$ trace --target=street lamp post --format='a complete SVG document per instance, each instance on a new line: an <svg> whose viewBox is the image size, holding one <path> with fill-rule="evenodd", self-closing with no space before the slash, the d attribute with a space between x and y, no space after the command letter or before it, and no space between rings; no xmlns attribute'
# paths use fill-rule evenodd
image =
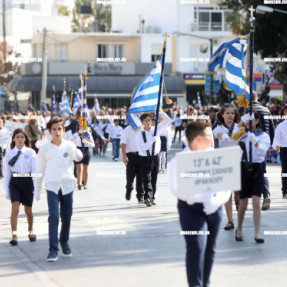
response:
<svg viewBox="0 0 287 287"><path fill-rule="evenodd" d="M262 5L258 5L256 8L256 13L263 14L267 13L271 13L275 12L287 14L287 11L283 10L270 7Z"/></svg>
<svg viewBox="0 0 287 287"><path fill-rule="evenodd" d="M212 56L213 52L213 38L209 38L192 34L188 33L184 33L176 31L175 34L185 36L190 36L196 38L207 40L210 42L210 57ZM213 103L213 76L211 73L210 78L210 99L212 105Z"/></svg>

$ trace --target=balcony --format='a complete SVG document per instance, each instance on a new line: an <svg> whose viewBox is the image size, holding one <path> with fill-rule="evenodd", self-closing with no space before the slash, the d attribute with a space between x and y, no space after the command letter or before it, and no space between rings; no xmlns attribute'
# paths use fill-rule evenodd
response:
<svg viewBox="0 0 287 287"><path fill-rule="evenodd" d="M191 32L204 31L210 32L212 31L216 31L227 32L231 31L231 27L229 23L217 22L202 22L200 23L192 23L191 26Z"/></svg>

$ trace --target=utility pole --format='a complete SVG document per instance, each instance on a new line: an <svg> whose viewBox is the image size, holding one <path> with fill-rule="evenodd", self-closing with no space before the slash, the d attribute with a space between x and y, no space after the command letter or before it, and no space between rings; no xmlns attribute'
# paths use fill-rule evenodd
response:
<svg viewBox="0 0 287 287"><path fill-rule="evenodd" d="M7 51L6 42L6 0L1 0L3 1L2 4L2 11L3 15L2 18L3 34L3 54L4 62L6 62L6 49Z"/></svg>
<svg viewBox="0 0 287 287"><path fill-rule="evenodd" d="M47 79L47 51L46 47L47 35L47 30L45 27L43 30L43 34L42 53L42 84L41 95L41 99L40 108L42 112L42 102L45 101L46 101L46 97Z"/></svg>

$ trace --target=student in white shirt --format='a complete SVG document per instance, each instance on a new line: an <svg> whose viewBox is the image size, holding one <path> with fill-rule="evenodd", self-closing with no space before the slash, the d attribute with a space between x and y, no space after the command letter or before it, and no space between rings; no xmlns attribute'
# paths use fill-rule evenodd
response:
<svg viewBox="0 0 287 287"><path fill-rule="evenodd" d="M170 164L170 185L172 193L178 198L178 209L180 222L182 230L187 232L194 231L198 232L207 230L209 232L208 236L204 235L184 235L186 243L186 269L189 286L210 286L210 276L215 254L216 243L221 221L222 213L221 207L228 201L231 191L225 191L217 192L209 191L199 194L187 196L180 196L177 184L177 160L175 157ZM189 153L195 151L201 151L210 149L212 134L208 131L209 124L204 122L194 121L187 125L186 129L187 147L180 153Z"/></svg>
<svg viewBox="0 0 287 287"><path fill-rule="evenodd" d="M120 125L119 127L119 120L114 120L114 124L111 128L110 130L110 134L109 135L112 143L112 147L113 159L114 161L118 161L119 157L119 153L120 145L121 134L123 129Z"/></svg>
<svg viewBox="0 0 287 287"><path fill-rule="evenodd" d="M287 200L287 118L286 118L276 127L275 134L272 146L274 150L276 150L276 154L280 154L281 164L281 171L282 189L283 198ZM280 115L283 116L287 117L287 105L286 105L280 110Z"/></svg>
<svg viewBox="0 0 287 287"><path fill-rule="evenodd" d="M219 140L219 147L229 147L238 145L238 141L234 141L232 138L233 130L237 128L237 124L240 119L240 117L235 107L232 104L224 103L220 110L216 115L218 125L216 127L213 131L214 138ZM232 194L229 200L225 205L225 208L228 222L224 228L226 230L230 230L234 229L234 224L232 210ZM240 200L239 197L239 191L234 191L234 199L237 211L238 209Z"/></svg>
<svg viewBox="0 0 287 287"><path fill-rule="evenodd" d="M88 172L88 168L91 156L91 154L90 149L95 147L95 145L91 134L87 131L89 135L90 141L87 141L84 136L83 128L83 124L78 124L77 128L77 132L73 135L72 141L74 142L78 149L82 151L83 155L83 159L81 161L77 162L76 161L77 173L77 179L78 189L81 190L82 184L82 180L83 182L83 188L87 190Z"/></svg>
<svg viewBox="0 0 287 287"><path fill-rule="evenodd" d="M4 176L4 189L6 193L6 198L10 200L12 204L11 221L12 239L9 243L13 246L18 244L17 233L17 219L19 211L19 207L21 203L23 203L28 223L28 232L29 230L28 239L33 242L36 241L36 236L33 232L33 215L32 210L34 186L32 175L37 173L36 155L35 151L28 147L29 143L28 137L23 129L16 129L13 133L12 137L11 150L5 155Z"/></svg>
<svg viewBox="0 0 287 287"><path fill-rule="evenodd" d="M151 126L151 115L147 113L142 114L140 118L143 126L142 130L137 132L136 138L137 146L139 153L141 165L141 175L142 175L145 194L144 195L144 203L149 207L155 204L154 199L155 201L156 185L158 172L159 168L159 164L158 153L160 152L161 144L159 134L168 127L171 121L169 117L164 112L160 112L163 118L162 122L158 124L157 129L157 133L154 137L154 127ZM152 151L153 143L155 143L154 156L153 166L151 166L152 156Z"/></svg>
<svg viewBox="0 0 287 287"><path fill-rule="evenodd" d="M71 256L72 254L68 241L69 241L70 227L72 212L73 195L76 185L76 180L73 173L74 165L73 161L80 161L83 157L82 153L73 142L64 140L63 138L64 130L64 120L59 117L54 117L48 122L47 126L52 136L52 141L42 146L37 156L38 170L44 177L38 177L35 193L36 199L40 200L40 193L42 185L42 179L44 179L46 184L47 196L49 212L49 241L50 251L47 258L47 262L58 261L58 243L60 242L64 256ZM60 235L60 239L58 239L59 209L59 205L60 203L62 225Z"/></svg>
<svg viewBox="0 0 287 287"><path fill-rule="evenodd" d="M6 143L1 143L0 148L0 179L3 178L3 162L5 155L7 149L10 142L8 139ZM0 120L0 135L5 138L6 137L7 139L10 135L10 132L5 128L3 126L3 121L1 117Z"/></svg>
<svg viewBox="0 0 287 287"><path fill-rule="evenodd" d="M264 239L260 237L260 222L261 218L260 199L264 186L264 167L266 154L269 149L271 144L269 135L260 129L260 117L258 113L254 112L251 117L247 114L241 117L241 121L238 125L238 128L234 129L233 133L236 134L243 125L249 130L249 121L252 120L252 132L246 132L240 139L239 144L243 152L242 154L241 169L241 181L240 202L238 212L238 227L235 233L235 237L236 241L243 241L242 228L246 210L248 205L248 198L252 198L253 214L253 218L255 234L254 238L256 243L264 243ZM249 159L250 141L252 145L252 171L249 171Z"/></svg>

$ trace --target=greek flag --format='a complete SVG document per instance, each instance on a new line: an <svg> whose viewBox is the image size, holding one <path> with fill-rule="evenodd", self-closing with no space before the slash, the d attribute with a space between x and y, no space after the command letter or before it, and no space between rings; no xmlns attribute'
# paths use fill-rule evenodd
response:
<svg viewBox="0 0 287 287"><path fill-rule="evenodd" d="M59 113L58 109L58 106L56 101L55 94L53 94L52 101L52 108L54 112L55 110L55 114L57 117Z"/></svg>
<svg viewBox="0 0 287 287"><path fill-rule="evenodd" d="M82 81L81 79L81 87L82 85L83 80L84 80L82 92L81 99L81 115L80 122L83 122L83 129L86 130L87 130L88 111L87 104L86 94L87 92L87 79L88 79L86 74L84 74L83 79Z"/></svg>
<svg viewBox="0 0 287 287"><path fill-rule="evenodd" d="M61 114L62 116L66 115L66 119L68 116L71 112L71 111L68 100L67 96L66 91L64 91L62 96L61 109L60 108Z"/></svg>
<svg viewBox="0 0 287 287"><path fill-rule="evenodd" d="M246 68L244 63L244 59L247 53L248 38L247 36L243 36L237 38L233 40L222 44L217 50L211 57L208 67L209 72L214 72L218 68L225 68L226 72L226 87L235 92L239 97L244 96L249 100L250 98L250 94L248 82L246 78Z"/></svg>
<svg viewBox="0 0 287 287"><path fill-rule="evenodd" d="M81 107L80 102L80 98L78 93L76 97L76 99L75 97L73 108L75 114L77 110L80 110L80 105Z"/></svg>
<svg viewBox="0 0 287 287"><path fill-rule="evenodd" d="M127 112L126 118L129 123L134 130L139 129L142 125L139 116L143 113L147 113L156 111L158 101L158 97L160 81L162 66L162 56L151 69L147 75L143 79L133 91L131 98L131 105ZM162 103L162 99L160 102Z"/></svg>

